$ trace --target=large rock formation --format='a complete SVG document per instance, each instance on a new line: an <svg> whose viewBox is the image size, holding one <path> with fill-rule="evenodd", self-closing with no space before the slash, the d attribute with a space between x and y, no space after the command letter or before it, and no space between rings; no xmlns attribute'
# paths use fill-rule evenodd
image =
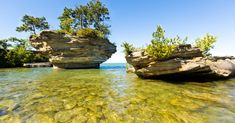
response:
<svg viewBox="0 0 235 123"><path fill-rule="evenodd" d="M139 77L144 78L159 78L164 77L162 78L171 77L179 77L179 76L183 78L190 77L197 77L201 76L208 77L223 77L229 77L235 75L235 57L203 57L202 53L199 49L195 47L191 47L191 45L180 45L175 51L172 55L172 56L167 59L155 60L147 55L147 53L142 51L136 52L134 52L126 57L127 62L132 65L135 69L135 72Z"/></svg>
<svg viewBox="0 0 235 123"><path fill-rule="evenodd" d="M48 53L50 56L50 61L53 65L53 67L58 68L64 68L68 69L75 68L98 68L100 64L104 62L110 58L112 54L116 52L116 47L114 44L110 43L108 39L90 38L80 38L76 36L73 36L53 31L45 30L46 31L42 31L39 35L35 36L31 36L30 39L32 46L41 51Z"/></svg>

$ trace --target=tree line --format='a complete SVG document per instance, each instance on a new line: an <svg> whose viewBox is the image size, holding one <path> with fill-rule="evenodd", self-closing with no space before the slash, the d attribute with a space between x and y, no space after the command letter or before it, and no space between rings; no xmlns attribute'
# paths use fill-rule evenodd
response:
<svg viewBox="0 0 235 123"><path fill-rule="evenodd" d="M98 0L94 0L89 2L85 5L76 6L75 8L69 8L65 7L61 16L58 17L60 23L59 27L61 28L57 31L71 34L75 34L73 35L80 34L88 33L95 34L100 34L100 36L105 37L107 37L110 33L109 27L111 26L105 23L110 19L109 15L109 11L107 7L99 1ZM23 24L15 29L19 32L25 31L26 32L30 32L35 35L37 31L46 30L44 29L49 29L50 27L45 17L36 17L28 15L24 15L22 19ZM80 31L86 31L83 33L76 33Z"/></svg>
<svg viewBox="0 0 235 123"><path fill-rule="evenodd" d="M110 19L109 14L109 10L104 4L97 0L93 0L84 5L77 6L74 8L69 8L65 7L62 14L57 18L60 22L59 29L55 31L63 33L74 35L81 37L96 38L106 38L110 34L109 25L105 23ZM23 66L23 63L34 62L43 62L48 61L48 56L43 54L33 52L30 44L28 39L21 39L14 37L9 38L0 40L0 67L19 67ZM36 35L39 31L50 29L50 26L45 17L36 17L26 14L21 19L22 23L19 27L15 27L17 32L28 32L32 35Z"/></svg>
<svg viewBox="0 0 235 123"><path fill-rule="evenodd" d="M23 63L38 62L46 62L48 61L48 57L47 55L39 54L41 53L36 53L29 48L31 48L28 40L26 39L20 39L15 37L11 37L7 39L0 40L0 68L9 67L22 67L23 65Z"/></svg>

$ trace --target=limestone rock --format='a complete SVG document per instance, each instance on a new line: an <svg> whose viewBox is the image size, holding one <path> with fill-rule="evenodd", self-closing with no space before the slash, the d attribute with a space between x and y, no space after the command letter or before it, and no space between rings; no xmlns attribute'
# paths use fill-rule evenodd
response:
<svg viewBox="0 0 235 123"><path fill-rule="evenodd" d="M100 64L104 62L111 57L112 54L116 52L116 47L114 44L110 43L108 39L104 39L84 38L80 38L76 36L66 35L68 34L59 33L54 31L44 30L39 35L30 37L30 41L33 47L37 49L46 53L49 53L50 57L50 61L53 65L53 67L58 68L98 68Z"/></svg>
<svg viewBox="0 0 235 123"><path fill-rule="evenodd" d="M77 103L76 100L63 100L64 105L63 103L65 109L68 110L69 110L75 107Z"/></svg>
<svg viewBox="0 0 235 123"><path fill-rule="evenodd" d="M174 75L172 76L191 77L203 76L210 77L220 77L224 78L229 77L235 75L235 57L203 57L202 53L199 49L195 47L191 47L191 45L183 45L178 47L174 53L168 58L167 59L155 60L147 55L148 54L142 51L140 52L134 52L126 57L127 62L132 65L135 69L135 72L139 77L144 78L155 78L169 76L167 77Z"/></svg>
<svg viewBox="0 0 235 123"><path fill-rule="evenodd" d="M128 73L134 73L135 72L135 68L133 67L129 67L131 68L127 68L126 71Z"/></svg>
<svg viewBox="0 0 235 123"><path fill-rule="evenodd" d="M44 114L36 114L32 116L31 119L27 119L26 122L27 123L56 123L52 118Z"/></svg>
<svg viewBox="0 0 235 123"><path fill-rule="evenodd" d="M77 115L72 113L74 112L67 110L69 111L61 111L56 113L54 117L56 121L63 122L67 122L72 119L72 117L76 116Z"/></svg>

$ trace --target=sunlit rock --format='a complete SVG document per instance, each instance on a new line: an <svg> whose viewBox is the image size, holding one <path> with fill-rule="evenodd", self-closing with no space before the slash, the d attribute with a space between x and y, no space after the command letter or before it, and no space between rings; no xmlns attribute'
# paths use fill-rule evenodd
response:
<svg viewBox="0 0 235 123"><path fill-rule="evenodd" d="M235 57L204 57L199 49L195 47L192 47L188 45L180 45L174 53L168 58L167 59L155 60L151 57L145 52L144 51L134 52L131 54L126 56L126 58L127 62L133 66L137 75L142 78L154 78L167 77L165 78L172 77L176 77L180 76L185 78L187 77L191 77L204 76L212 78L223 78L230 77L234 75L235 75Z"/></svg>
<svg viewBox="0 0 235 123"><path fill-rule="evenodd" d="M98 68L100 64L104 62L109 59L112 55L112 54L116 52L116 46L113 44L107 39L103 39L97 38L98 39L90 38L80 38L78 37L52 31L46 30L47 31L42 31L39 35L35 36L31 36L30 39L32 46L40 51L45 52L50 54L50 61L56 69L57 68Z"/></svg>
<svg viewBox="0 0 235 123"><path fill-rule="evenodd" d="M52 118L44 114L36 114L34 115L29 119L26 120L26 123L56 123Z"/></svg>
<svg viewBox="0 0 235 123"><path fill-rule="evenodd" d="M3 112L8 111L12 111L19 107L19 103L18 105L14 100L4 100L0 101L0 110L3 109L1 110L5 109L4 110Z"/></svg>
<svg viewBox="0 0 235 123"><path fill-rule="evenodd" d="M56 121L63 122L67 122L72 119L72 116L73 118L76 114L75 115L72 111L68 110L69 111L60 111L57 113L56 113L54 117Z"/></svg>
<svg viewBox="0 0 235 123"><path fill-rule="evenodd" d="M63 107L63 106L61 102L55 102L57 101L53 102L46 102L45 100L45 103L41 103L37 104L36 110L39 112L41 112L45 113L45 112L60 111Z"/></svg>
<svg viewBox="0 0 235 123"><path fill-rule="evenodd" d="M77 123L81 122L82 123L87 121L87 117L83 116L79 116L81 115L77 116L76 117L72 119L71 123Z"/></svg>
<svg viewBox="0 0 235 123"><path fill-rule="evenodd" d="M63 100L64 104L63 104L65 109L68 110L74 108L77 104L76 100Z"/></svg>
<svg viewBox="0 0 235 123"><path fill-rule="evenodd" d="M3 115L5 116L1 116L0 119L0 123L21 123L19 118L14 116L8 115Z"/></svg>

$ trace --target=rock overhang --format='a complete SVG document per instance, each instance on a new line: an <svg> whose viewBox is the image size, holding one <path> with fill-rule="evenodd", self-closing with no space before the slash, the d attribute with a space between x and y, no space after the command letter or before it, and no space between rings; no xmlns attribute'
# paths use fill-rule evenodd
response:
<svg viewBox="0 0 235 123"><path fill-rule="evenodd" d="M73 69L80 68L99 68L99 65L109 59L116 51L116 46L107 39L97 38L81 38L76 36L72 36L70 35L57 32L55 31L45 30L35 36L30 36L30 41L33 47L41 51L48 53L50 56L50 61L56 69L57 68Z"/></svg>
<svg viewBox="0 0 235 123"><path fill-rule="evenodd" d="M175 50L171 56L166 59L164 59L156 60L149 56L146 52L142 51L133 52L132 54L126 56L126 58L127 62L133 66L137 75L142 78L157 78L161 79L168 78L195 78L202 77L206 79L207 78L227 78L231 77L235 75L235 58L233 57L207 57L203 56L203 55L200 49L196 47L192 47L192 46L188 44L186 45L181 45Z"/></svg>

